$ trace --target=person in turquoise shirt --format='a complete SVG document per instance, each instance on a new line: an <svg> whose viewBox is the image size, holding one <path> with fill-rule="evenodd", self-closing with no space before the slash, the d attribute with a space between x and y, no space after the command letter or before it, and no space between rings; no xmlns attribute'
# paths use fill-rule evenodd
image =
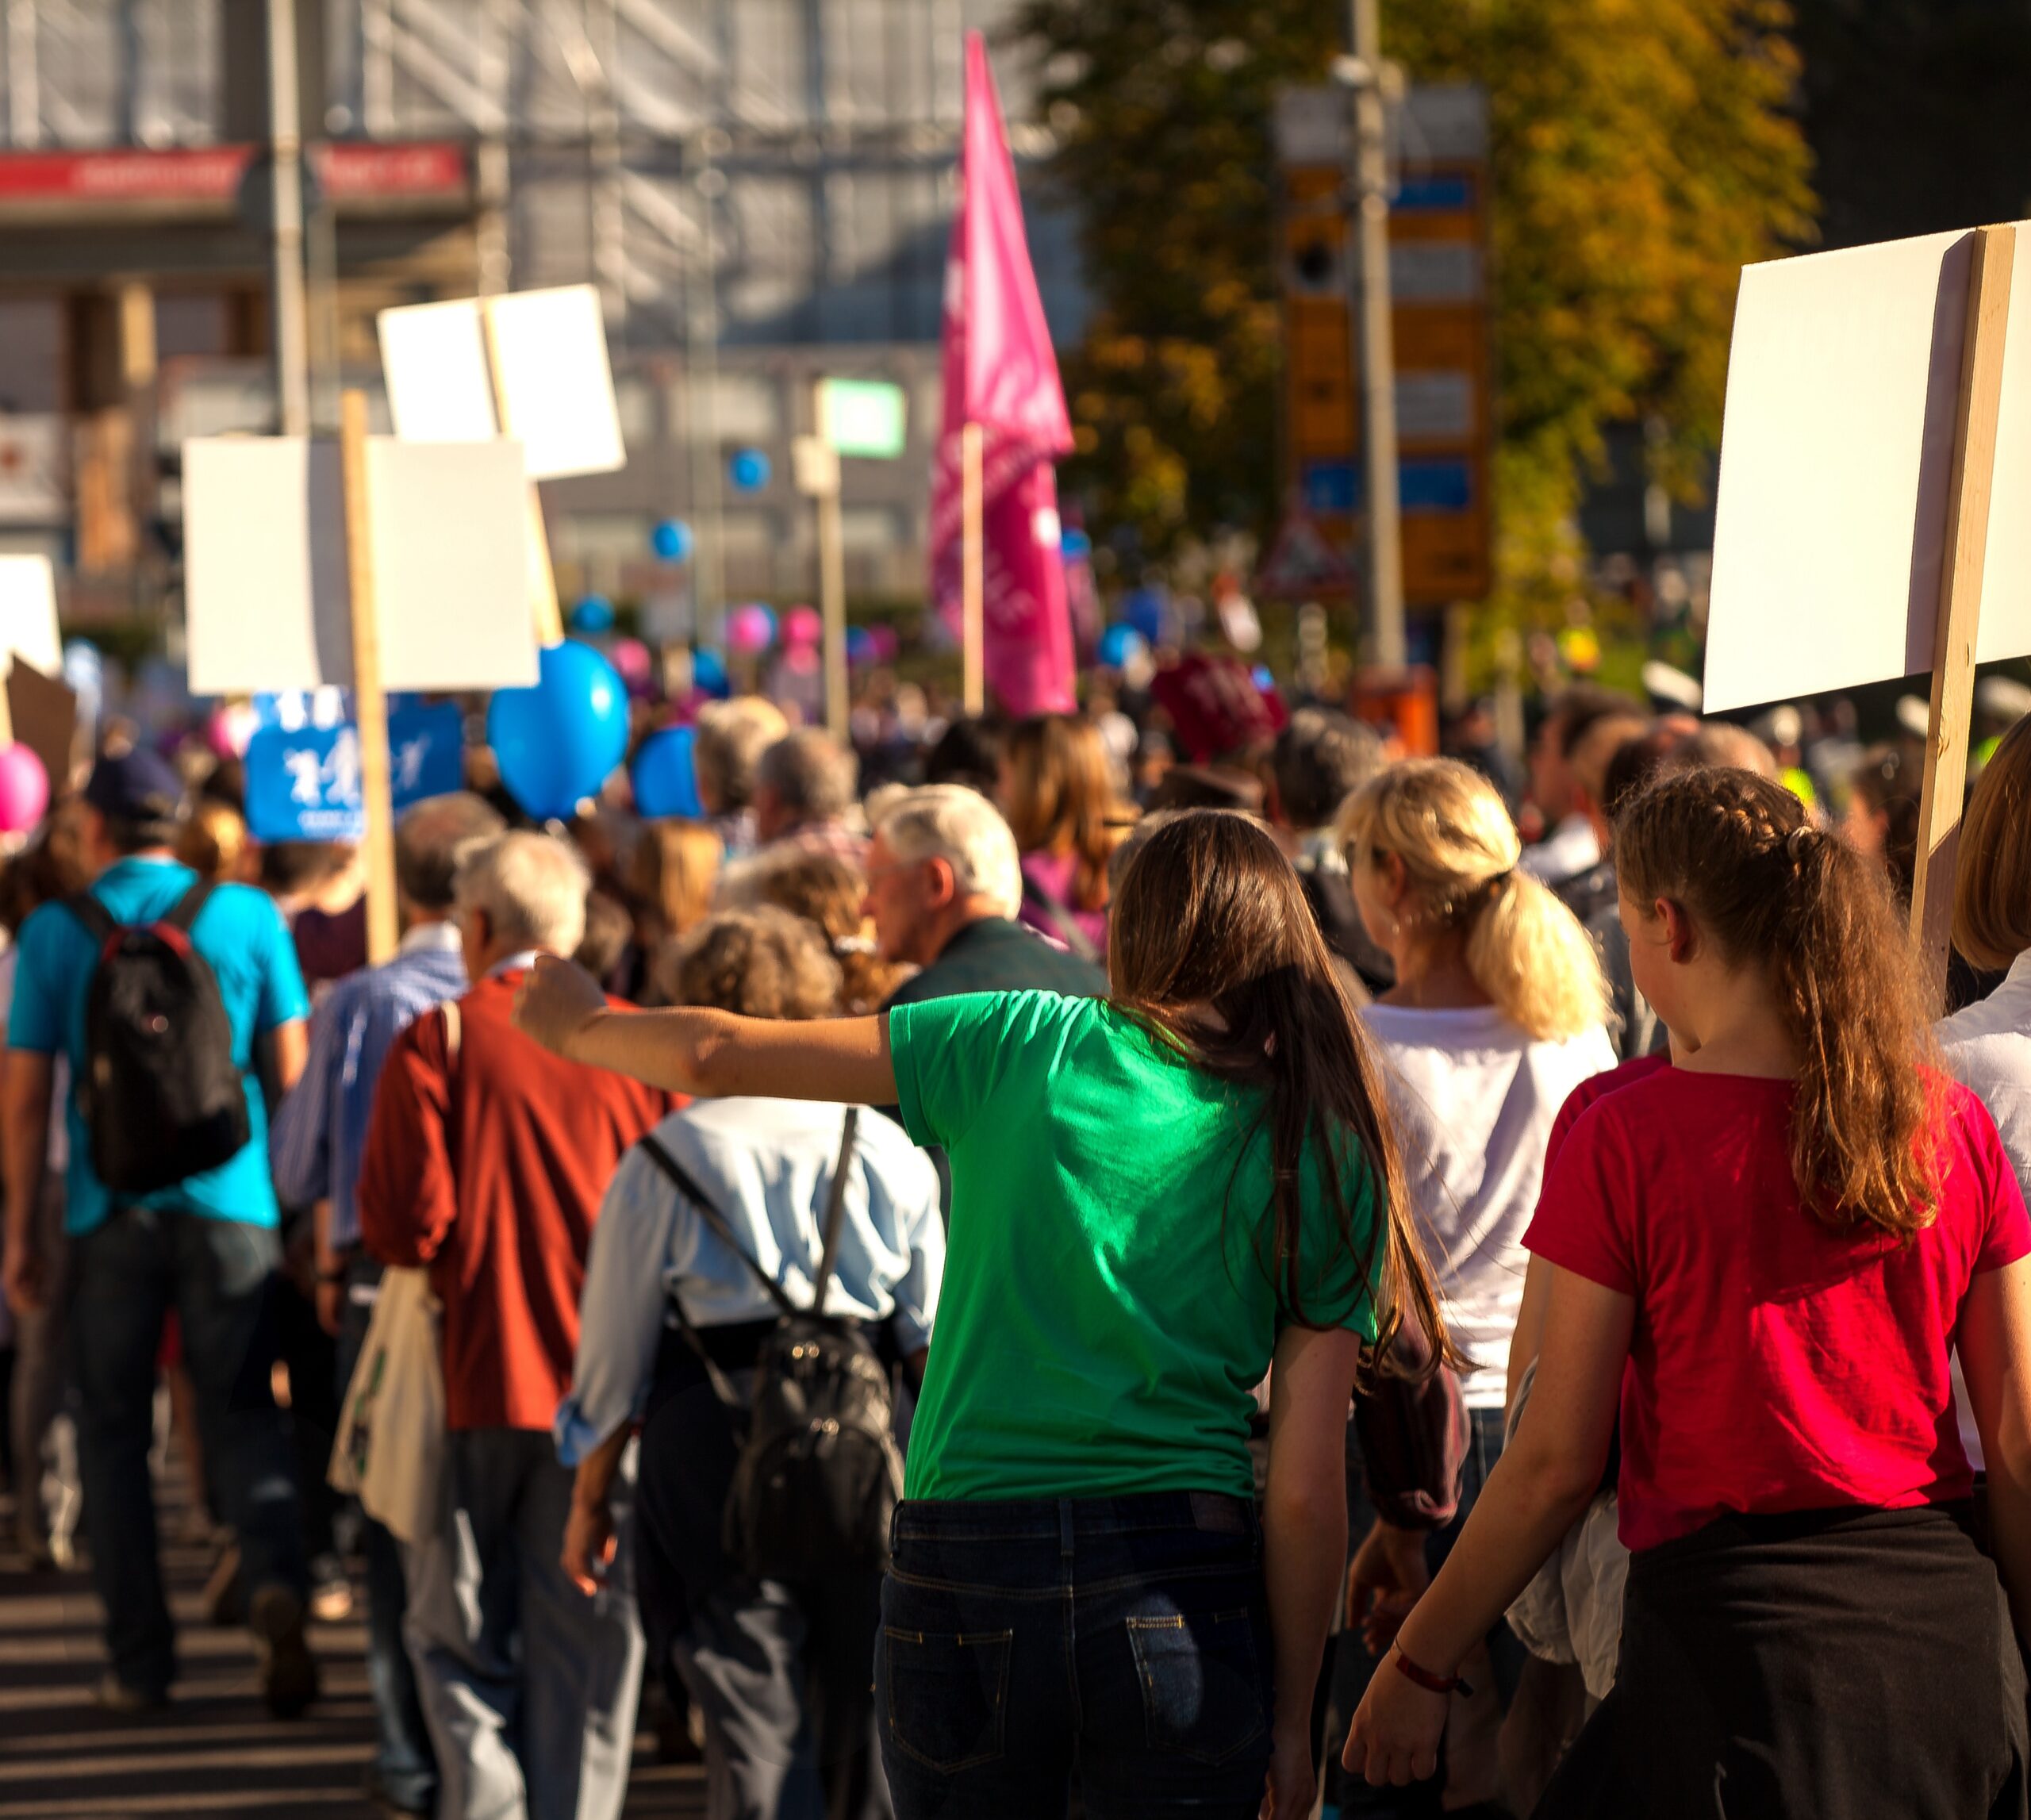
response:
<svg viewBox="0 0 2031 1820"><path fill-rule="evenodd" d="M1451 1364L1433 1284L1414 1242L1377 1068L1289 864L1264 829L1231 813L1192 812L1156 830L1127 865L1111 918L1107 1000L999 992L898 1006L877 1017L777 1024L701 1009L613 1016L587 976L561 963L541 966L523 991L522 1027L565 1055L684 1092L898 1104L910 1135L950 1154L954 1188L938 1328L912 1430L875 1665L885 1768L898 1820L1015 1820L1065 1811L1075 1764L1092 1820L1308 1815L1316 1793L1310 1726L1313 1689L1346 1560L1345 1429L1355 1380L1404 1321L1422 1324ZM1247 1440L1256 1388L1269 1377L1270 1449L1259 1515Z"/></svg>
<svg viewBox="0 0 2031 1820"><path fill-rule="evenodd" d="M134 1200L114 1201L92 1169L90 1137L73 1098L63 1110L70 1135L67 1227L71 1238L67 1294L87 1533L113 1665L99 1690L102 1704L125 1712L163 1705L175 1670L174 1632L162 1588L148 1461L155 1366L166 1314L176 1311L211 1478L241 1549L243 1579L270 1706L280 1714L300 1711L315 1695L316 1669L302 1636L305 1576L289 1433L268 1392L270 1360L256 1356L263 1303L278 1256L278 1209L270 1177L263 1100L255 1073L255 1044L267 1041L284 1091L302 1071L309 1005L288 933L273 902L248 887L222 885L205 900L191 928L192 945L213 970L230 1023L234 1057L248 1096L250 1139L222 1165ZM74 1082L83 1077L85 1004L98 948L74 908L60 902L38 909L21 927L4 1090L9 1223L4 1276L9 1300L33 1307L52 1292L20 1208L31 1207L47 1148L55 1058L67 1057ZM180 780L164 759L144 749L101 759L85 791L86 851L96 874L91 892L117 923L143 923L163 918L199 881L171 854L182 809Z"/></svg>

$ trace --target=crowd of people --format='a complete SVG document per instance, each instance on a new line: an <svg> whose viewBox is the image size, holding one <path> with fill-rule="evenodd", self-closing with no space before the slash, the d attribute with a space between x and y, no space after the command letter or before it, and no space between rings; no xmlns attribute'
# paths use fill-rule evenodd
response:
<svg viewBox="0 0 2031 1820"><path fill-rule="evenodd" d="M24 1556L88 1564L105 1615L104 1706L133 1714L168 1707L178 1661L156 1534L161 1404L217 1560L207 1613L248 1629L278 1716L319 1698L309 1627L365 1603L376 1800L391 1814L612 1820L624 1803L646 1695L666 1754L703 1757L712 1820L1313 1814L2031 1816L2031 1741L2016 1629L2031 1586L2031 717L1993 687L1956 876L1952 1014L1936 1023L1906 931L1918 766L1900 741L1864 748L1837 707L1732 725L1580 684L1546 702L1522 775L1468 722L1434 758L1324 705L1162 716L1119 700L1008 724L958 719L910 743L866 713L847 746L747 696L697 712L696 817L644 821L615 801L543 828L488 785L417 803L396 829L399 950L367 966L360 856L340 844L248 842L229 766L198 778L143 740L115 741L0 875L8 1392L4 1470ZM386 1469L406 1319L432 1370L399 1504L369 1488Z"/></svg>

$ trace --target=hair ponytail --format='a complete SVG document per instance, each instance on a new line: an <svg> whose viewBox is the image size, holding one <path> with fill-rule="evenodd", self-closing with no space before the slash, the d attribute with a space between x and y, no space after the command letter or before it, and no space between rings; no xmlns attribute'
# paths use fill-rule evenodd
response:
<svg viewBox="0 0 2031 1820"><path fill-rule="evenodd" d="M1778 783L1743 770L1708 769L1664 778L1645 789L1617 818L1614 849L1622 889L1638 900L1677 900L1730 962L1764 969L1799 1060L1789 1148L1800 1202L1823 1223L1841 1231L1869 1224L1906 1239L1929 1223L1937 1209L1939 1158L1935 1050L1910 946L1885 882L1864 858L1831 834L1811 827L1798 799Z"/></svg>
<svg viewBox="0 0 2031 1820"><path fill-rule="evenodd" d="M1561 1041L1605 1024L1610 1014L1607 991L1593 943L1570 910L1539 881L1517 869L1521 843L1500 797L1482 775L1454 759L1423 759L1392 766L1358 789L1342 809L1337 829L1353 864L1390 853L1399 858L1419 896L1420 919L1465 929L1465 963L1475 981L1504 1016L1537 1040Z"/></svg>
<svg viewBox="0 0 2031 1820"><path fill-rule="evenodd" d="M1469 927L1465 961L1476 984L1511 1020L1539 1040L1562 1040L1605 1024L1610 1013L1596 950L1572 911L1538 879L1513 868L1495 880Z"/></svg>

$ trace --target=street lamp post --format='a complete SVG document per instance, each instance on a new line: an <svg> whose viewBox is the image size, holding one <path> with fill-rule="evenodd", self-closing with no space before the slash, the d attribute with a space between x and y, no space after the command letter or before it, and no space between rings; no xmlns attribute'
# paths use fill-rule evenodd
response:
<svg viewBox="0 0 2031 1820"><path fill-rule="evenodd" d="M1349 174L1353 218L1350 238L1357 257L1356 290L1350 300L1350 351L1360 382L1361 468L1364 480L1367 593L1371 655L1383 669L1401 669L1407 659L1403 578L1388 239L1388 188L1383 66L1380 44L1379 0L1347 0L1351 56L1338 60L1334 74L1352 92L1353 121Z"/></svg>

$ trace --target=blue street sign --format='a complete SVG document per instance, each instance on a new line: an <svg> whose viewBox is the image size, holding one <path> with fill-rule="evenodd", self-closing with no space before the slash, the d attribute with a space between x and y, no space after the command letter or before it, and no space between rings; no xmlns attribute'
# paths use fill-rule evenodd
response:
<svg viewBox="0 0 2031 1820"><path fill-rule="evenodd" d="M255 733L246 753L246 808L249 831L257 840L358 840L365 835L357 725L347 722L333 727L264 725ZM400 709L389 716L393 805L397 813L417 801L463 787L463 718L455 704Z"/></svg>
<svg viewBox="0 0 2031 1820"><path fill-rule="evenodd" d="M1469 511L1474 501L1471 463L1465 458L1408 457L1399 461L1399 508L1405 513L1457 513ZM1358 510L1362 493L1361 463L1348 459L1316 459L1305 463L1300 478L1305 509L1312 514L1346 515Z"/></svg>

